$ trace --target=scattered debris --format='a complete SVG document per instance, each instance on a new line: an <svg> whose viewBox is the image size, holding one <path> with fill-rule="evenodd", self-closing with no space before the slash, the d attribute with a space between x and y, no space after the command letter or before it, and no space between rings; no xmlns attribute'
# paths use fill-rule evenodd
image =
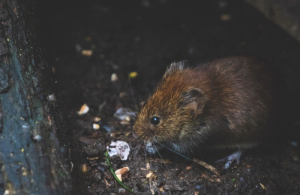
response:
<svg viewBox="0 0 300 195"><path fill-rule="evenodd" d="M261 182L260 185L264 191L265 189L266 191L266 188Z"/></svg>
<svg viewBox="0 0 300 195"><path fill-rule="evenodd" d="M132 124L128 121L124 120L119 122L121 123L119 124L124 125L128 125Z"/></svg>
<svg viewBox="0 0 300 195"><path fill-rule="evenodd" d="M82 106L78 112L77 111L78 115L83 115L87 113L88 113L89 109L89 107L85 104L83 105Z"/></svg>
<svg viewBox="0 0 300 195"><path fill-rule="evenodd" d="M149 170L151 169L150 163L148 162L146 163L146 169ZM148 161L148 160L147 160Z"/></svg>
<svg viewBox="0 0 300 195"><path fill-rule="evenodd" d="M117 74L115 73L114 72L111 76L111 81L114 82L118 80Z"/></svg>
<svg viewBox="0 0 300 195"><path fill-rule="evenodd" d="M48 123L51 127L52 125L52 121L50 116L48 114L47 119L48 119Z"/></svg>
<svg viewBox="0 0 300 195"><path fill-rule="evenodd" d="M94 120L92 121L97 122L101 121L101 118L99 117L94 117Z"/></svg>
<svg viewBox="0 0 300 195"><path fill-rule="evenodd" d="M136 112L132 112L130 109L124 108L120 108L114 113L114 117L118 118L120 120L124 121L124 120L128 121L132 120L130 119L136 116Z"/></svg>
<svg viewBox="0 0 300 195"><path fill-rule="evenodd" d="M36 135L32 138L38 142L41 141L42 137L40 135Z"/></svg>
<svg viewBox="0 0 300 195"><path fill-rule="evenodd" d="M127 191L123 188L119 188L118 192L120 193L118 194L122 194L126 192Z"/></svg>
<svg viewBox="0 0 300 195"><path fill-rule="evenodd" d="M209 170L215 174L219 176L220 174L217 170L216 168L211 165L210 165L205 162L199 160L195 158L193 158L192 161L200 165Z"/></svg>
<svg viewBox="0 0 300 195"><path fill-rule="evenodd" d="M106 125L102 125L103 130L104 129L109 133L111 133L113 130L113 128Z"/></svg>
<svg viewBox="0 0 300 195"><path fill-rule="evenodd" d="M148 179L152 178L154 174L153 173L151 170L146 176L147 180Z"/></svg>
<svg viewBox="0 0 300 195"><path fill-rule="evenodd" d="M28 130L30 127L28 123L26 123L22 125L22 127L24 130Z"/></svg>
<svg viewBox="0 0 300 195"><path fill-rule="evenodd" d="M92 50L82 50L82 55L90 57L91 55L92 57L93 51Z"/></svg>
<svg viewBox="0 0 300 195"><path fill-rule="evenodd" d="M121 160L126 160L128 159L129 151L130 153L130 148L128 144L129 143L127 143L123 141L119 141L113 142L113 140L109 146L107 146L107 150L110 157L117 155L120 156Z"/></svg>
<svg viewBox="0 0 300 195"><path fill-rule="evenodd" d="M87 157L88 161L89 159L90 161L99 159L99 157L97 156L95 157Z"/></svg>
<svg viewBox="0 0 300 195"><path fill-rule="evenodd" d="M186 170L191 170L192 168L193 167L190 166L186 167Z"/></svg>
<svg viewBox="0 0 300 195"><path fill-rule="evenodd" d="M74 164L72 161L71 156L71 148L69 148L68 154L71 167L70 170L71 174L73 172Z"/></svg>
<svg viewBox="0 0 300 195"><path fill-rule="evenodd" d="M133 78L137 77L138 73L136 72L130 72L129 74L129 78Z"/></svg>
<svg viewBox="0 0 300 195"><path fill-rule="evenodd" d="M123 168L116 170L115 173L119 180L122 181L122 175L126 174L129 170L129 167L123 167Z"/></svg>
<svg viewBox="0 0 300 195"><path fill-rule="evenodd" d="M107 187L111 186L110 185L106 179L104 179Z"/></svg>
<svg viewBox="0 0 300 195"><path fill-rule="evenodd" d="M4 195L10 195L11 194L9 190L5 190Z"/></svg>
<svg viewBox="0 0 300 195"><path fill-rule="evenodd" d="M49 94L51 95L48 95L47 99L49 100L47 101L54 102L56 101L56 98L54 94Z"/></svg>
<svg viewBox="0 0 300 195"><path fill-rule="evenodd" d="M82 167L82 172L85 173L88 171L88 167L87 164L83 164Z"/></svg>
<svg viewBox="0 0 300 195"><path fill-rule="evenodd" d="M100 125L95 123L93 123L93 129L97 130L100 129Z"/></svg>

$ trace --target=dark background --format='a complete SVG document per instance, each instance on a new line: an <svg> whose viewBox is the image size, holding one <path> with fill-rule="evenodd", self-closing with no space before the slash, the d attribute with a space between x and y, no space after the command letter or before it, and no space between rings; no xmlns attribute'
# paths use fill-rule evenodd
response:
<svg viewBox="0 0 300 195"><path fill-rule="evenodd" d="M85 158L90 155L77 140L82 136L90 135L92 131L91 123L94 116L100 116L108 121L112 120L116 108L122 106L131 108L135 110L134 99L139 103L146 100L148 96L154 89L169 64L174 61L189 60L192 66L209 60L227 56L242 54L249 54L258 56L264 59L280 72L288 89L287 94L289 115L294 124L299 119L300 111L298 103L300 91L300 47L299 43L287 33L269 20L253 7L240 0L160 0L148 1L144 0L126 1L122 0L74 1L48 1L44 0L39 2L41 8L35 11L39 19L39 24L46 51L46 55L54 73L54 83L56 87L56 93L66 114L70 115L70 120L74 127L69 135L75 166L73 174L75 188L73 193L84 194L105 194L109 192L118 192L119 186L108 179L112 185L109 189L104 181L107 171L103 171L98 167L103 161L103 157L93 163ZM220 184L210 180L210 176L203 177L203 168L197 171L185 179L188 183L176 183L179 177L172 184L187 186L183 191L178 188L164 188L166 192L171 191L175 194L191 194L197 191L207 194L246 194L292 194L298 192L300 176L299 165L287 151L292 149L286 146L282 148L271 150L272 154L261 149L255 150L238 166L222 175ZM76 112L83 103L87 103L91 109L87 117L76 117ZM139 171L133 171L125 182L141 191L138 187L140 182L129 178ZM117 131L131 131L131 125L126 127L111 123L110 126ZM110 81L111 73L118 73L119 80L115 85ZM139 75L129 83L128 73L136 71ZM92 56L85 56L80 53L82 49L93 50ZM84 163L90 168L88 174L81 173L81 168ZM172 165L183 171L188 163ZM139 193L144 194L150 193L149 186L145 184L144 192ZM105 102L109 102L104 110L99 110L99 106ZM255 171L249 174L249 164ZM266 186L266 190L261 187L260 182ZM120 99L120 93L126 94ZM210 162L210 156L204 159Z"/></svg>

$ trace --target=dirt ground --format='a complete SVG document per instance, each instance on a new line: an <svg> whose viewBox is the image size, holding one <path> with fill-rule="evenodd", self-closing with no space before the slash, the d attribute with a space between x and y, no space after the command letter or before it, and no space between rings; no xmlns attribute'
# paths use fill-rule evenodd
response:
<svg viewBox="0 0 300 195"><path fill-rule="evenodd" d="M212 151L199 154L198 158L216 167L222 175L218 176L200 166L169 151L161 151L161 156L146 154L144 148L132 135L132 121L122 121L113 116L118 108L128 108L137 112L156 86L168 65L174 61L189 60L192 65L220 57L241 54L252 54L260 56L271 63L283 73L289 90L288 96L290 105L291 121L299 119L300 110L296 105L300 93L300 44L281 29L248 4L237 0L214 0L208 1L184 0L139 0L131 1L111 0L81 1L41 1L40 20L42 33L44 37L47 55L53 71L59 104L68 116L70 121L67 145L70 152L70 163L74 184L73 194L89 195L104 194L130 194L113 177L106 163L104 154L107 144L114 140L122 140L129 143L131 150L128 161L122 161L118 158L110 159L114 170L128 165L130 171L123 176L123 182L134 190L134 194L281 194L300 194L300 177L299 148L291 145L286 141L274 144L266 144L243 155L239 165L234 165L228 170L223 170L221 164L215 164L215 161L228 155L232 151ZM77 112L83 104L87 104L90 109L88 113L79 117ZM114 72L119 80L112 82L111 78ZM137 76L128 80L131 72L136 72ZM153 175L149 178L145 178L148 173ZM99 126L96 131L92 126ZM98 122L95 117L102 118Z"/></svg>

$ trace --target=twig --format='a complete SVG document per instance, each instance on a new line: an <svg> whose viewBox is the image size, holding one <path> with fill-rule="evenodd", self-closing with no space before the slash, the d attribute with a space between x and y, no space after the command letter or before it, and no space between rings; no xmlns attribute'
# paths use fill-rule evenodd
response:
<svg viewBox="0 0 300 195"><path fill-rule="evenodd" d="M199 160L195 158L193 158L192 161L200 165L214 173L219 176L220 174L217 170L216 168L211 165L210 165L203 161Z"/></svg>

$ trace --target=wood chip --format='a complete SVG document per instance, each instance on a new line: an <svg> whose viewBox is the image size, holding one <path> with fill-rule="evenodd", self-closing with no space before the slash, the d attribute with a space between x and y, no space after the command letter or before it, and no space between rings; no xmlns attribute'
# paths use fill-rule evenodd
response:
<svg viewBox="0 0 300 195"><path fill-rule="evenodd" d="M217 170L216 168L211 165L210 165L203 161L201 161L195 158L193 158L193 162L194 162L200 165L209 170L217 175L221 175L220 174Z"/></svg>
<svg viewBox="0 0 300 195"><path fill-rule="evenodd" d="M146 176L147 179L151 178L153 176L153 172L149 172Z"/></svg>
<svg viewBox="0 0 300 195"><path fill-rule="evenodd" d="M191 165L190 167L189 165L187 168L186 166L186 170L188 170L192 169Z"/></svg>
<svg viewBox="0 0 300 195"><path fill-rule="evenodd" d="M264 191L265 189L266 191L266 188L261 182L260 185Z"/></svg>
<svg viewBox="0 0 300 195"><path fill-rule="evenodd" d="M99 157L97 156L95 157L87 157L88 161L89 159L90 161L99 159Z"/></svg>

